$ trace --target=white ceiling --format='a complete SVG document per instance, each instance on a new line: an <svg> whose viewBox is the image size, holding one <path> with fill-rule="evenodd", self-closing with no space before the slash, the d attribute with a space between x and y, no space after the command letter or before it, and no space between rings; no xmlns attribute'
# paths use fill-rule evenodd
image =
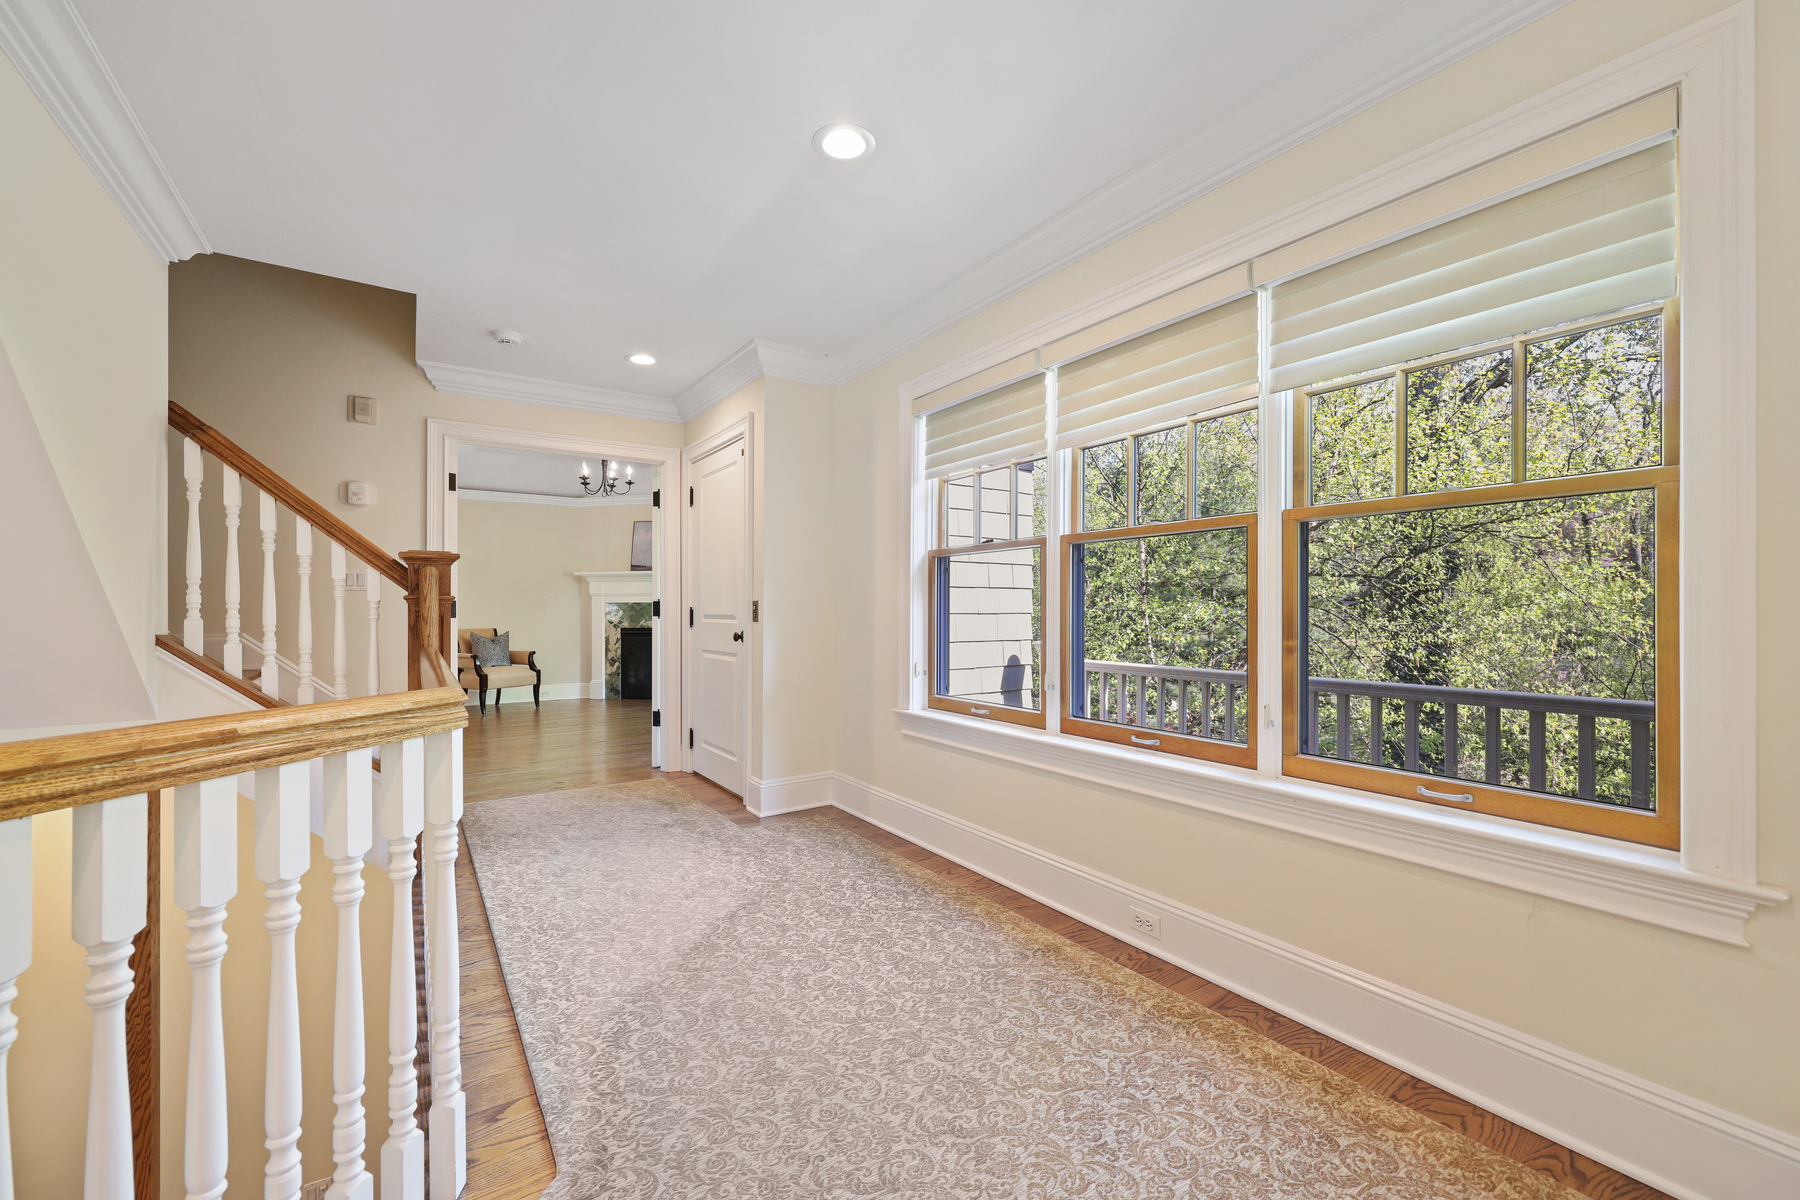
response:
<svg viewBox="0 0 1800 1200"><path fill-rule="evenodd" d="M649 505L655 469L652 464L620 462L618 475L624 480L628 466L635 484L624 499L589 498L577 482L583 459L537 452L465 445L457 450L457 484L459 493L474 490L526 496L553 497L585 501L594 504L628 502ZM600 477L602 459L592 458L585 460L595 480Z"/></svg>
<svg viewBox="0 0 1800 1200"><path fill-rule="evenodd" d="M155 154L113 150L127 189L162 165L173 188L159 208L153 183L138 183L147 221L180 224L178 195L212 250L417 293L420 360L669 400L728 378L720 365L758 338L803 376L836 381L889 355L1554 8L1566 0L918 0L908 4L562 1L500 6L468 0L318 0L302 5L74 0ZM864 163L826 163L810 147L815 129L841 119L868 126L879 147ZM524 345L500 347L489 332L522 330ZM623 361L640 349L659 357L651 369ZM110 122L130 135L130 112Z"/></svg>

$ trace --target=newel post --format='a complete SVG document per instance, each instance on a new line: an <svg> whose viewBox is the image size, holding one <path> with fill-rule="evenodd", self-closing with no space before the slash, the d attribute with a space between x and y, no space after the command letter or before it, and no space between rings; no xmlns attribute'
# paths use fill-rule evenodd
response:
<svg viewBox="0 0 1800 1200"><path fill-rule="evenodd" d="M416 690L429 686L440 686L436 679L426 680L422 675L422 665L427 655L440 657L452 665L452 677L443 684L455 687L453 640L450 633L454 599L450 579L451 566L459 557L457 553L445 551L407 551L398 556L408 567L407 605L408 609L408 690Z"/></svg>

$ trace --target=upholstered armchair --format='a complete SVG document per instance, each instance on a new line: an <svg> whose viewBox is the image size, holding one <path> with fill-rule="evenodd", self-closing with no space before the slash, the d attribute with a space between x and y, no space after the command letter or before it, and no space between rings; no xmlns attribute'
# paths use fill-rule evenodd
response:
<svg viewBox="0 0 1800 1200"><path fill-rule="evenodd" d="M498 706L503 688L531 685L535 707L540 704L541 671L535 664L535 651L510 650L511 664L502 666L479 666L473 655L471 636L477 634L490 638L498 636L495 628L479 629L459 629L458 634L458 650L459 685L464 691L477 690L480 710L485 715L486 693L489 688L495 689L495 701Z"/></svg>

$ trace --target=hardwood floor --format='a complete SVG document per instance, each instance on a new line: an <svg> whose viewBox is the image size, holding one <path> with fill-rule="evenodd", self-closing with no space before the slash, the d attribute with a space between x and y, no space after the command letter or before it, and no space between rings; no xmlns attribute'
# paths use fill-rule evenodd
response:
<svg viewBox="0 0 1800 1200"><path fill-rule="evenodd" d="M651 703L644 700L549 700L537 709L528 704L490 705L485 715L471 707L470 724L464 734L464 802L570 789L652 777L650 761Z"/></svg>
<svg viewBox="0 0 1800 1200"><path fill-rule="evenodd" d="M1254 1030L1595 1200L1670 1200L1661 1192L1440 1089L842 811L827 809L772 817L769 821L825 819ZM464 1057L470 1163L466 1200L534 1200L555 1175L551 1154L473 873L464 854L457 865L462 931ZM660 776L739 826L761 824L737 797L697 775L664 772L650 768L647 702L566 701L473 717L464 742L465 798L470 801Z"/></svg>

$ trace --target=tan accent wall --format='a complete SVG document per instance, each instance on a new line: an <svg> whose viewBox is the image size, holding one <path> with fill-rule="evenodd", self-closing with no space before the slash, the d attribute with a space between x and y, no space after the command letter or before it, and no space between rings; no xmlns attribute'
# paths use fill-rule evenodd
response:
<svg viewBox="0 0 1800 1200"><path fill-rule="evenodd" d="M1104 291L1187 252L1725 8L1716 0L1575 0L1564 8L972 317L836 390L830 409L834 512L831 581L836 609L836 765L847 774L1260 932L1792 1133L1800 1133L1799 931L1791 905L1758 912L1743 950L1387 858L901 738L895 725L901 560L896 396L902 382ZM1759 224L1760 563L1761 880L1800 893L1800 806L1793 803L1792 747L1800 704L1787 682L1800 668L1800 633L1793 597L1800 592L1800 542L1791 535L1791 448L1800 441L1800 409L1789 394L1799 373L1800 225L1792 219L1800 175L1800 7L1762 2L1756 7Z"/></svg>

